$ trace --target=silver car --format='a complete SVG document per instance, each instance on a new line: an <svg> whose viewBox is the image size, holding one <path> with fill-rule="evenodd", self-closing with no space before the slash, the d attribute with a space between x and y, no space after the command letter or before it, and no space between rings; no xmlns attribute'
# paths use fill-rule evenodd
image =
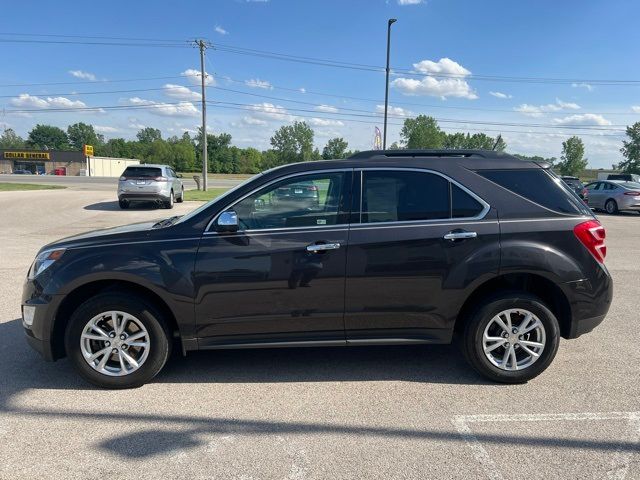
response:
<svg viewBox="0 0 640 480"><path fill-rule="evenodd" d="M179 203L184 200L184 187L180 178L170 166L145 164L127 167L120 178L118 186L118 197L120 208L124 209L128 208L131 202L138 201L155 202L168 209L173 208L174 201Z"/></svg>
<svg viewBox="0 0 640 480"><path fill-rule="evenodd" d="M586 185L585 187L588 191L588 206L595 210L603 210L610 214L614 214L620 211L640 211L640 183L625 181L606 180L608 181L597 181Z"/></svg>

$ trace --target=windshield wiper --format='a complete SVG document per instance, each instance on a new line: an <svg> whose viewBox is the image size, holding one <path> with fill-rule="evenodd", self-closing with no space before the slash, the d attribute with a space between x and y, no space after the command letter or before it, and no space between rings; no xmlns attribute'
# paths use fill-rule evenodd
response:
<svg viewBox="0 0 640 480"><path fill-rule="evenodd" d="M178 216L173 216L155 223L152 228L161 228L166 227L171 225L182 216Z"/></svg>

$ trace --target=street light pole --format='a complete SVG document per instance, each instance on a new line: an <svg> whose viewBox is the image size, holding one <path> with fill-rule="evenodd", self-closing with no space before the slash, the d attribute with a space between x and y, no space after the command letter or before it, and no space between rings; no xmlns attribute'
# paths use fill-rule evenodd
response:
<svg viewBox="0 0 640 480"><path fill-rule="evenodd" d="M200 51L201 76L202 124L201 132L202 136L202 190L207 192L208 182L208 169L207 146L206 110L206 83L205 74L206 76L205 67L205 50L207 46L203 40L198 40L198 44Z"/></svg>
<svg viewBox="0 0 640 480"><path fill-rule="evenodd" d="M387 46L386 69L385 96L384 113L383 143L383 150L386 150L387 128L388 99L389 82L390 62L390 41L391 25L397 21L397 19L388 19L387 38Z"/></svg>

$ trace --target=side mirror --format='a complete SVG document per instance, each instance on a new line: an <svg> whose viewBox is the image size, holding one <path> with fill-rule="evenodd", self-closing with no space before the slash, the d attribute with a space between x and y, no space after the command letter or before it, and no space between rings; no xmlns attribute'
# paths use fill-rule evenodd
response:
<svg viewBox="0 0 640 480"><path fill-rule="evenodd" d="M230 210L221 213L216 222L216 230L221 233L230 233L237 232L239 228L239 223L237 214L235 211Z"/></svg>

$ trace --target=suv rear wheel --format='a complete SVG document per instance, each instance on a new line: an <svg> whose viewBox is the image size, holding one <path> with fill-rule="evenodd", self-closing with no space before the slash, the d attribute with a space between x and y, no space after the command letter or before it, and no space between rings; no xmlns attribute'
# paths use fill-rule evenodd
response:
<svg viewBox="0 0 640 480"><path fill-rule="evenodd" d="M170 193L169 199L164 203L164 207L167 209L172 209L174 205L174 202L175 198L173 190Z"/></svg>
<svg viewBox="0 0 640 480"><path fill-rule="evenodd" d="M480 305L470 317L465 327L463 341L463 351L471 366L484 376L494 381L506 383L523 383L537 376L547 368L555 356L558 348L560 335L558 322L555 316L541 300L534 296L524 293L511 293L495 297Z"/></svg>
<svg viewBox="0 0 640 480"><path fill-rule="evenodd" d="M605 204L605 209L607 213L612 215L618 213L618 207L616 201L612 199L609 199Z"/></svg>
<svg viewBox="0 0 640 480"><path fill-rule="evenodd" d="M100 294L80 305L72 315L65 333L65 345L67 354L80 375L94 385L105 388L127 388L138 387L149 381L161 370L170 354L171 344L166 324L159 313L143 299L130 295L111 292Z"/></svg>

